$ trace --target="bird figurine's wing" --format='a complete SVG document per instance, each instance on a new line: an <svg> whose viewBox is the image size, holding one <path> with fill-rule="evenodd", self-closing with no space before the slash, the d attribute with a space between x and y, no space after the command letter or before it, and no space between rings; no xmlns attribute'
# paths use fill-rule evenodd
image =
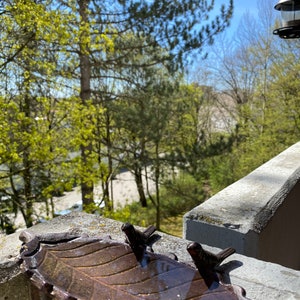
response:
<svg viewBox="0 0 300 300"><path fill-rule="evenodd" d="M150 225L150 226L146 228L143 232L143 233L146 237L150 237L156 230L156 227L152 225Z"/></svg>
<svg viewBox="0 0 300 300"><path fill-rule="evenodd" d="M146 244L149 248L150 247L151 252L153 252L153 251L152 247L154 243L158 241L161 237L159 234L153 234L147 239Z"/></svg>
<svg viewBox="0 0 300 300"><path fill-rule="evenodd" d="M152 225L151 225L143 231L143 235L145 240L145 244L149 247L150 247L150 249L153 253L153 251L152 247L154 243L158 241L161 237L159 234L154 234L155 230L156 232L156 227Z"/></svg>

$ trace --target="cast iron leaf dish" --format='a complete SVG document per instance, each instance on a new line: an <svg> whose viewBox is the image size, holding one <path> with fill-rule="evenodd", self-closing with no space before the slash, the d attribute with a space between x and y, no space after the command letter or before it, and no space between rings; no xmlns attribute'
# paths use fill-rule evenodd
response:
<svg viewBox="0 0 300 300"><path fill-rule="evenodd" d="M203 250L199 244L193 243L188 246L188 250L199 271L191 265L179 262L167 256L153 252L152 245L161 237L154 233L155 229L152 225L142 232L137 230L130 224L123 224L122 229L126 236L126 242L115 241L109 237L99 238L84 236L78 236L70 234L57 234L38 236L32 235L29 231L25 231L19 236L23 243L20 256L21 270L28 275L35 290L35 299L49 299L73 299L100 300L155 299L169 300L182 299L246 299L244 290L238 286L222 284L214 268L235 250L225 250L218 256Z"/></svg>

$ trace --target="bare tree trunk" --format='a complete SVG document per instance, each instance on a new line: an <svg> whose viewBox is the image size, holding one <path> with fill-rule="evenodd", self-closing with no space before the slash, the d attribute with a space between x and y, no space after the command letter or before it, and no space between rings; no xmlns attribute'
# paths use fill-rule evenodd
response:
<svg viewBox="0 0 300 300"><path fill-rule="evenodd" d="M94 184L92 180L87 180L83 174L82 178L81 179L81 185L82 199L83 207L85 208L91 205L92 204L94 204L94 199L93 195L94 191ZM80 162L84 165L87 165L87 163L89 155L91 148L91 144L88 146L81 146L81 154L82 162Z"/></svg>
<svg viewBox="0 0 300 300"><path fill-rule="evenodd" d="M137 184L137 188L139 195L140 202L142 207L147 207L147 201L146 196L144 191L142 175L142 169L138 167L137 169L136 167L135 173L134 171L136 186Z"/></svg>
<svg viewBox="0 0 300 300"><path fill-rule="evenodd" d="M145 144L144 140L141 140L141 152L139 155L136 153L134 153L134 157L135 161L134 166L134 172L135 180L137 187L137 188L139 195L139 199L142 207L147 207L147 200L144 189L142 173L143 168L142 167L145 163Z"/></svg>
<svg viewBox="0 0 300 300"><path fill-rule="evenodd" d="M87 36L89 35L88 29L82 29L80 36L80 50L79 54L80 68L80 98L84 106L91 98L91 69L89 53L89 49L87 41L89 40ZM84 208L89 206L94 203L93 197L94 189L94 184L92 180L87 180L83 174L81 181L82 202ZM78 0L79 8L79 13L83 24L87 24L89 22L88 17L88 8L89 0ZM81 157L83 166L87 164L89 157L92 153L92 143L90 142L86 145L81 144Z"/></svg>
<svg viewBox="0 0 300 300"><path fill-rule="evenodd" d="M106 119L106 145L107 149L108 165L108 176L106 182L107 198L104 200L106 200L105 205L108 210L112 211L113 209L113 188L111 188L111 193L110 195L109 186L110 182L112 187L113 164L112 154L112 150L111 129L111 119L110 115L107 111L105 115Z"/></svg>
<svg viewBox="0 0 300 300"><path fill-rule="evenodd" d="M156 212L156 224L155 224L157 229L160 230L160 221L161 215L160 200L160 196L159 183L161 171L160 168L161 167L160 165L158 149L158 145L156 144L155 149L156 147L155 152L156 156L154 164L154 171L155 191L155 197L154 197L150 194L149 187L148 177L146 168L145 167L146 172L146 176L147 190L149 198L154 206L155 206Z"/></svg>
<svg viewBox="0 0 300 300"><path fill-rule="evenodd" d="M156 160L154 168L155 180L156 198L156 226L159 231L160 228L160 192L159 188L160 172L160 165L158 148L158 144L156 144L155 155L156 153Z"/></svg>
<svg viewBox="0 0 300 300"><path fill-rule="evenodd" d="M54 218L55 216L55 207L52 195L50 199L51 213L51 217Z"/></svg>
<svg viewBox="0 0 300 300"><path fill-rule="evenodd" d="M25 207L25 213L26 217L25 219L26 227L30 227L33 226L33 222L32 218L33 212L33 208L32 187L32 183L31 164L29 156L30 156L30 149L27 145L23 145L24 148L22 160L24 170L23 171L24 191ZM31 99L29 95L29 87L30 83L26 78L25 84L26 90L25 88L25 93L23 109L26 118L30 118L31 103ZM22 129L25 132L30 132L30 126L24 124Z"/></svg>

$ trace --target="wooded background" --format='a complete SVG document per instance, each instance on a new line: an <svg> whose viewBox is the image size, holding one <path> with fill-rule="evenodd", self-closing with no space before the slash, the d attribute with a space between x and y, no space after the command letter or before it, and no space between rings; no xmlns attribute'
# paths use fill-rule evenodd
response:
<svg viewBox="0 0 300 300"><path fill-rule="evenodd" d="M2 0L0 6L0 140L0 228L7 233L14 232L16 212L21 212L28 228L40 219L32 204L39 202L46 203L46 215L51 219L55 210L52 198L81 185L83 208L88 212L99 212L109 216L134 214L134 222L146 218L137 207L116 214L109 184L118 173L126 169L134 174L140 198L139 207L154 210L154 221L159 229L162 219L179 215L200 203L216 192L245 175L299 139L300 121L299 83L300 79L299 40L282 40L272 34L273 29L280 27L270 0L259 1L259 16L244 15L237 33L229 38L225 35L232 16L234 2L226 0L217 15L213 10L214 4L198 0L165 1L53 0ZM102 199L95 204L94 186L100 182L103 189ZM149 179L154 180L156 188L153 195L142 187ZM106 204L104 210L98 207L102 201Z"/></svg>

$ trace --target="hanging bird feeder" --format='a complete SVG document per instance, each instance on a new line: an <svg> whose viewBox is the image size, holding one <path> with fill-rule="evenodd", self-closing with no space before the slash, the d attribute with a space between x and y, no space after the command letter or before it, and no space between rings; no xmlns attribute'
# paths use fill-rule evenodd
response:
<svg viewBox="0 0 300 300"><path fill-rule="evenodd" d="M281 38L286 39L300 38L300 0L279 0L277 4L276 4L274 8L279 11L281 12L281 17L282 27L274 30L273 34L277 35Z"/></svg>

